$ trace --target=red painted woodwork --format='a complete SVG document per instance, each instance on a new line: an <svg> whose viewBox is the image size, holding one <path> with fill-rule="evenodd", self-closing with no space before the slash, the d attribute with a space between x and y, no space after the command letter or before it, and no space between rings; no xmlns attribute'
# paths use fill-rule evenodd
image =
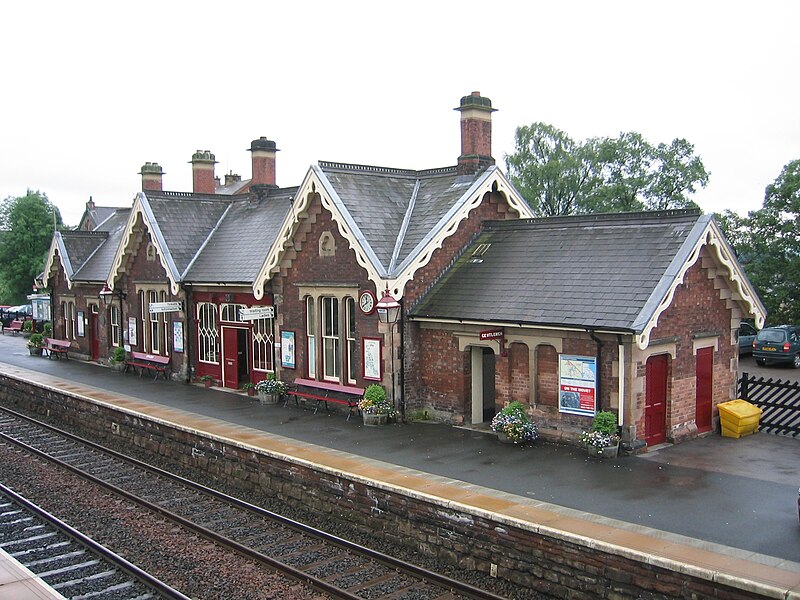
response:
<svg viewBox="0 0 800 600"><path fill-rule="evenodd" d="M667 395L668 355L657 355L649 358L646 364L646 391L645 414L645 434L644 439L648 446L652 446L666 442L666 417Z"/></svg>
<svg viewBox="0 0 800 600"><path fill-rule="evenodd" d="M713 381L713 369L714 349L710 347L698 349L696 357L696 411L695 422L699 433L707 432L711 430L712 426L712 403Z"/></svg>
<svg viewBox="0 0 800 600"><path fill-rule="evenodd" d="M99 319L99 315L94 311L92 305L89 308L89 328L91 355L91 360L97 360L100 358L99 329L98 323Z"/></svg>
<svg viewBox="0 0 800 600"><path fill-rule="evenodd" d="M239 385L238 373L239 369L238 360L238 329L229 327L222 327L223 357L223 386L234 389L238 389Z"/></svg>

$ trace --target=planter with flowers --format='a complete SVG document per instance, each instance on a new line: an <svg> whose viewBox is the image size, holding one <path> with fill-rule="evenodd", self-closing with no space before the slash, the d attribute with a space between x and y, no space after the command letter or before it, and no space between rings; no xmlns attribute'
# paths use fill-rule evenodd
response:
<svg viewBox="0 0 800 600"><path fill-rule="evenodd" d="M364 396L359 402L358 406L365 426L377 426L386 424L388 420L394 414L393 405L387 400L386 392L382 386L375 384L371 384L365 391Z"/></svg>
<svg viewBox="0 0 800 600"><path fill-rule="evenodd" d="M242 390L246 392L250 397L254 396L255 392L255 386L252 382L247 382L242 385Z"/></svg>
<svg viewBox="0 0 800 600"><path fill-rule="evenodd" d="M263 404L275 404L287 393L287 384L275 378L274 373L269 373L266 378L255 385L255 389L259 397L259 401Z"/></svg>
<svg viewBox="0 0 800 600"><path fill-rule="evenodd" d="M522 403L515 401L509 404L496 414L491 423L492 430L498 434L498 440L504 443L522 444L528 442L534 441L538 436L538 431L536 423L529 418Z"/></svg>
<svg viewBox="0 0 800 600"><path fill-rule="evenodd" d="M44 336L40 333L32 333L27 343L27 346L31 356L35 355L40 356L43 354L43 349L45 345Z"/></svg>
<svg viewBox="0 0 800 600"><path fill-rule="evenodd" d="M203 375L198 379L203 383L206 388L209 388L215 384L215 381L212 375Z"/></svg>
<svg viewBox="0 0 800 600"><path fill-rule="evenodd" d="M617 432L617 417L613 412L607 411L599 411L593 420L591 430L582 432L580 439L581 443L586 447L589 456L605 458L612 458L618 455L620 438Z"/></svg>

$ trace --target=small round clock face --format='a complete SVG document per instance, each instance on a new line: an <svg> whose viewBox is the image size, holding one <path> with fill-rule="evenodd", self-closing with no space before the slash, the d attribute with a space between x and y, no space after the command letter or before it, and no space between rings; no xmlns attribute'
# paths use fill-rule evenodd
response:
<svg viewBox="0 0 800 600"><path fill-rule="evenodd" d="M361 293L359 299L359 306L361 310L364 314L370 314L374 311L375 307L376 301L374 294L367 290Z"/></svg>

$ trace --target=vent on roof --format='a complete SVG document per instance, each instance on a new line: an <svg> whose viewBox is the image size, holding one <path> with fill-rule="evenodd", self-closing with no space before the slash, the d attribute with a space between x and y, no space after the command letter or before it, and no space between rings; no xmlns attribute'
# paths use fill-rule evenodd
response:
<svg viewBox="0 0 800 600"><path fill-rule="evenodd" d="M492 245L489 243L484 243L476 246L476 247L469 259L469 263L483 263L483 257L490 247Z"/></svg>

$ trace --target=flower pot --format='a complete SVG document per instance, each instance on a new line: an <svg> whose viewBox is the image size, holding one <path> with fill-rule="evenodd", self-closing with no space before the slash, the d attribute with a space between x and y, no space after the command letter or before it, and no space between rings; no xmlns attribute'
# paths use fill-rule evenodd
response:
<svg viewBox="0 0 800 600"><path fill-rule="evenodd" d="M43 353L43 349L40 347L29 347L29 351L31 356L41 356Z"/></svg>
<svg viewBox="0 0 800 600"><path fill-rule="evenodd" d="M125 368L125 363L123 362L112 362L108 364L112 370L118 372L123 372Z"/></svg>
<svg viewBox="0 0 800 600"><path fill-rule="evenodd" d="M255 389L253 388L248 388L247 391L247 395L251 397L253 397L255 394Z"/></svg>
<svg viewBox="0 0 800 600"><path fill-rule="evenodd" d="M616 445L601 447L591 445L587 446L588 455L591 457L606 458L613 458L618 457L619 443L614 444Z"/></svg>
<svg viewBox="0 0 800 600"><path fill-rule="evenodd" d="M279 399L279 395L272 393L258 392L259 402L262 404L277 404Z"/></svg>
<svg viewBox="0 0 800 600"><path fill-rule="evenodd" d="M383 413L372 413L362 412L363 424L366 426L378 426L385 425L387 421L387 414Z"/></svg>
<svg viewBox="0 0 800 600"><path fill-rule="evenodd" d="M505 444L513 444L516 442L510 438L506 433L502 431L498 431L497 433L497 437L499 442Z"/></svg>
<svg viewBox="0 0 800 600"><path fill-rule="evenodd" d="M204 380L204 385L206 388L210 388L213 385L214 381L210 379L208 380Z"/></svg>

